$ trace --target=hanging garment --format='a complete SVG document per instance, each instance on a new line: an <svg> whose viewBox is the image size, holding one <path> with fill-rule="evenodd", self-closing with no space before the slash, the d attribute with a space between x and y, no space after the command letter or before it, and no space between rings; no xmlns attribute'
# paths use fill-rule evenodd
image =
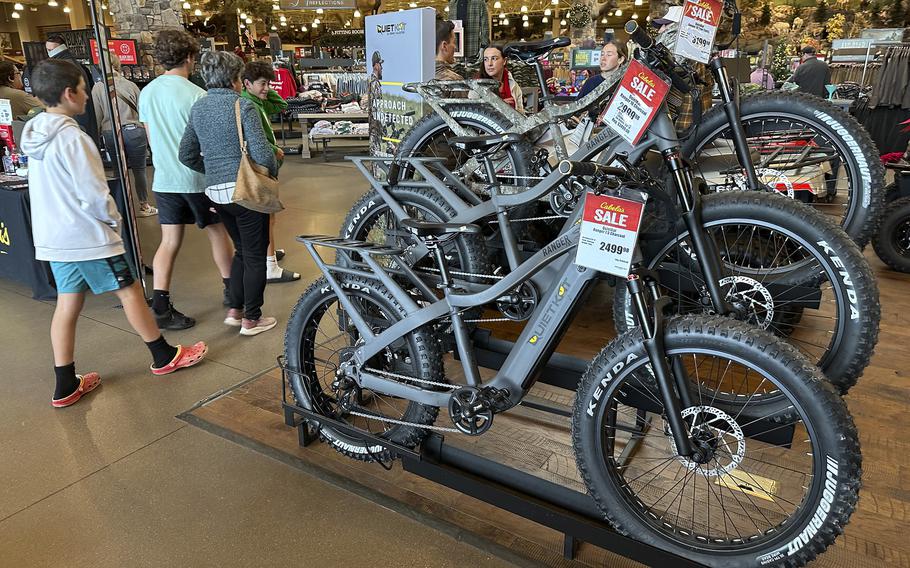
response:
<svg viewBox="0 0 910 568"><path fill-rule="evenodd" d="M280 95L285 100L295 97L297 95L297 91L290 70L280 67L275 70L276 78L274 81L270 82L270 87Z"/></svg>

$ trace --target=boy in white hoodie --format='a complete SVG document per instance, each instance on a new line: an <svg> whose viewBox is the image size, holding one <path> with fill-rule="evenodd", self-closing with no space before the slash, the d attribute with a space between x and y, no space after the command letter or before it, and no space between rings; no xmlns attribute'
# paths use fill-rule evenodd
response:
<svg viewBox="0 0 910 568"><path fill-rule="evenodd" d="M47 111L28 122L23 132L21 146L30 159L29 185L36 258L50 262L57 286L58 299L51 327L51 337L55 363L56 387L52 402L53 407L68 407L101 384L100 376L95 372L79 375L75 374L74 353L76 323L88 288L95 294L114 292L121 302L129 322L146 343L152 355L151 372L157 375L164 375L200 362L207 352L206 343L199 342L190 347L172 346L166 342L148 308L140 285L124 256L125 251L120 234L121 217L109 192L100 156L94 142L81 130L74 118L84 112L88 96L83 72L68 60L49 59L39 64L32 74L33 91L47 106Z"/></svg>

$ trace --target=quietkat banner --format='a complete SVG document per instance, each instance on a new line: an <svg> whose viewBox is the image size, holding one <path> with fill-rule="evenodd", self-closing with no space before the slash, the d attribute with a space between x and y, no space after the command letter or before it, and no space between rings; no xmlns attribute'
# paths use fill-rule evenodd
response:
<svg viewBox="0 0 910 568"><path fill-rule="evenodd" d="M394 155L400 142L417 121L424 115L424 106L418 94L405 92L402 88L406 83L424 82L433 78L435 73L435 10L431 8L423 8L370 16L365 19L370 126L370 151L373 156L389 156Z"/></svg>

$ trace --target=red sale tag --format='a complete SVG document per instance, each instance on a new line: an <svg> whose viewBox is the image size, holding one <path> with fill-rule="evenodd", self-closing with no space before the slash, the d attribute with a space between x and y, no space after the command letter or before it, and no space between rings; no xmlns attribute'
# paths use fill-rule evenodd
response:
<svg viewBox="0 0 910 568"><path fill-rule="evenodd" d="M644 206L642 202L617 197L587 193L585 201L579 241L576 256L576 264L614 275L625 277L629 272L639 231Z"/></svg>
<svg viewBox="0 0 910 568"><path fill-rule="evenodd" d="M138 56L136 48L136 44L134 40L108 40L108 44L109 50L117 54L118 58L122 64L129 65L134 65L138 64ZM99 56L97 48L97 43L95 39L91 39L90 44L92 52L93 63L99 64Z"/></svg>
<svg viewBox="0 0 910 568"><path fill-rule="evenodd" d="M632 60L611 100L598 120L612 129L631 145L637 144L661 106L669 90L669 85L657 74L636 60Z"/></svg>
<svg viewBox="0 0 910 568"><path fill-rule="evenodd" d="M680 22L675 50L675 54L690 59L704 63L709 62L714 41L722 13L723 3L718 0L686 0L683 9L683 14Z"/></svg>

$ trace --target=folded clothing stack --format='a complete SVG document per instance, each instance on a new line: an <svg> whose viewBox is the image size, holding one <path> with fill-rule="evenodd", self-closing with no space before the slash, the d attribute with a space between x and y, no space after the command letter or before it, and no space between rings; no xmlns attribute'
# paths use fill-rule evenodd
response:
<svg viewBox="0 0 910 568"><path fill-rule="evenodd" d="M326 120L320 120L310 129L309 134L311 138L317 135L330 135L335 134L332 123Z"/></svg>
<svg viewBox="0 0 910 568"><path fill-rule="evenodd" d="M338 121L335 123L334 130L335 134L343 135L352 134L353 123L350 121Z"/></svg>
<svg viewBox="0 0 910 568"><path fill-rule="evenodd" d="M340 108L342 113L358 113L362 112L361 106L356 102L349 102L351 103L342 104Z"/></svg>
<svg viewBox="0 0 910 568"><path fill-rule="evenodd" d="M369 136L369 124L365 123L355 123L352 128L352 134L363 136Z"/></svg>

